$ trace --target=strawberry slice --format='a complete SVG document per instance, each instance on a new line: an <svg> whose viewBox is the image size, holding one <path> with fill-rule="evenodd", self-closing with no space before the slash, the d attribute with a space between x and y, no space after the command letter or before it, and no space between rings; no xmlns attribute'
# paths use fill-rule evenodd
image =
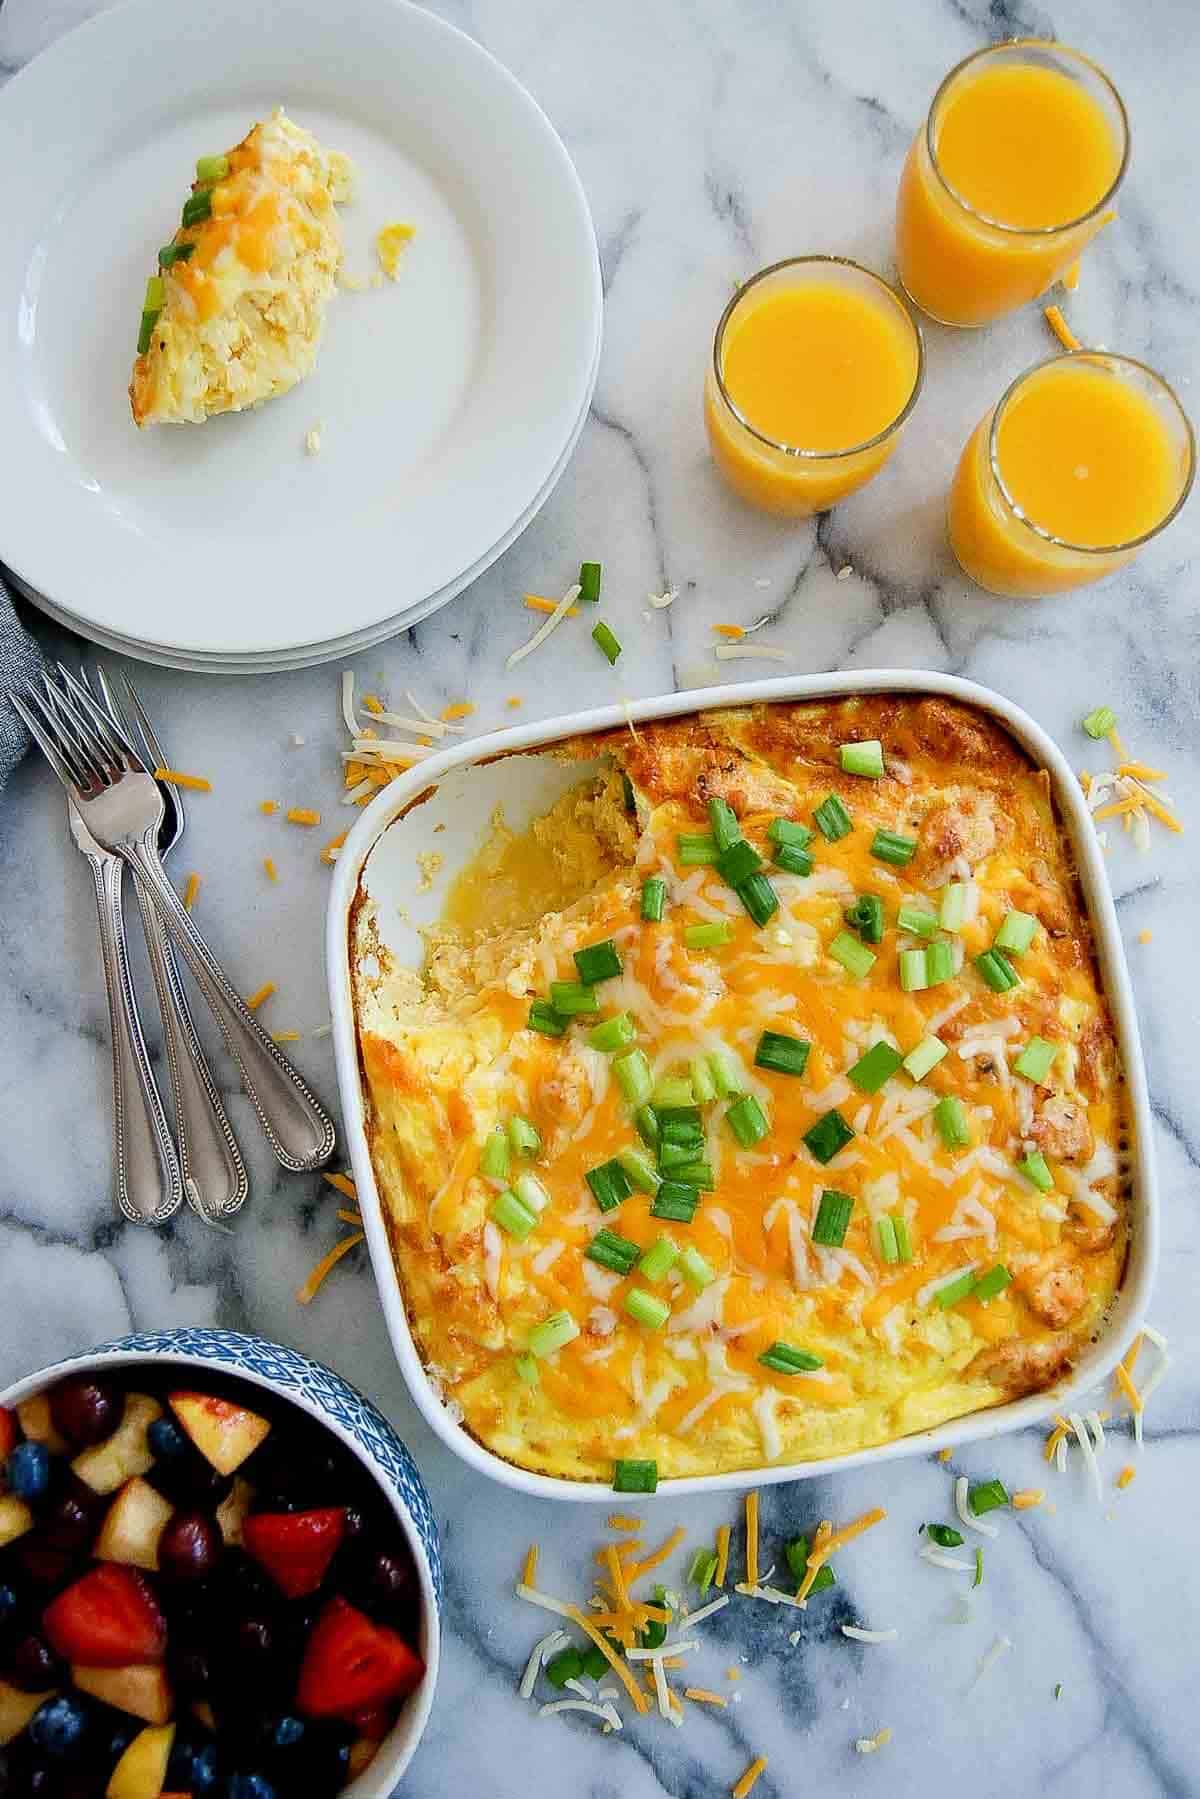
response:
<svg viewBox="0 0 1200 1799"><path fill-rule="evenodd" d="M17 1421L15 1412L6 1407L0 1407L0 1460L6 1460L17 1442Z"/></svg>
<svg viewBox="0 0 1200 1799"><path fill-rule="evenodd" d="M316 1718L346 1716L386 1704L412 1692L425 1673L423 1661L395 1631L377 1624L336 1595L320 1614L309 1639L300 1671L296 1702L301 1714Z"/></svg>
<svg viewBox="0 0 1200 1799"><path fill-rule="evenodd" d="M345 1508L337 1507L290 1514L262 1513L246 1517L243 1526L243 1544L248 1553L265 1569L288 1597L297 1598L313 1593L320 1585L345 1532Z"/></svg>
<svg viewBox="0 0 1200 1799"><path fill-rule="evenodd" d="M161 1662L166 1648L166 1624L145 1576L129 1567L102 1563L62 1592L43 1613L44 1632L56 1652L68 1662L106 1668Z"/></svg>

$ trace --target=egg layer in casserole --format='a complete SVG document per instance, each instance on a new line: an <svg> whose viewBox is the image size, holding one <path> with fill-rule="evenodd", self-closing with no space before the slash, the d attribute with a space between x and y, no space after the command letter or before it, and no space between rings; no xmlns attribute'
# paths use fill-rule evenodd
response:
<svg viewBox="0 0 1200 1799"><path fill-rule="evenodd" d="M986 716L937 698L875 697L718 711L561 745L557 755L604 762L518 840L499 829L457 890L420 973L357 982L373 1160L411 1323L425 1364L454 1414L483 1445L516 1465L559 1477L611 1481L616 1461L653 1461L663 1479L801 1461L886 1442L1054 1383L1096 1331L1120 1281L1127 1246L1122 1075L1069 852L1044 773ZM354 924L360 960L374 943L363 904Z"/></svg>

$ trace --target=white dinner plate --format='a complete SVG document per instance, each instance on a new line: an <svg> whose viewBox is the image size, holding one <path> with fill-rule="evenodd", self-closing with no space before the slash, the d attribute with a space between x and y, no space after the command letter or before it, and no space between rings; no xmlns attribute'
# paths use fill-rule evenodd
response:
<svg viewBox="0 0 1200 1799"><path fill-rule="evenodd" d="M5 482L0 554L26 586L90 634L192 658L284 666L335 642L372 641L445 601L510 542L560 473L589 398L602 313L598 256L586 199L565 149L531 96L474 41L403 0L290 0L277 8L214 0L197 9L130 0L61 40L0 91L0 166L22 172L5 186L5 231L0 237L0 454ZM226 148L277 104L356 163L357 199L342 213L350 272L370 274L375 231L397 218L417 227L396 282L335 295L315 373L282 399L199 426L134 428L126 395L145 278L174 227L197 155ZM320 424L321 455L304 454L305 433Z"/></svg>

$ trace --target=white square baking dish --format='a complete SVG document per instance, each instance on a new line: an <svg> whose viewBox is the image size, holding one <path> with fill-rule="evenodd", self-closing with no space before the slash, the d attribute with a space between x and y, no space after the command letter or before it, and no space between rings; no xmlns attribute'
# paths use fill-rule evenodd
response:
<svg viewBox="0 0 1200 1799"><path fill-rule="evenodd" d="M1128 1086L1132 1138L1128 1170L1131 1211L1130 1253L1124 1281L1101 1331L1066 1381L1046 1390L908 1437L833 1458L671 1480L660 1491L716 1491L810 1477L983 1440L1043 1421L1106 1378L1143 1320L1156 1264L1158 1225L1149 1100L1134 1004L1116 915L1096 836L1077 780L1060 749L1025 712L998 694L960 678L929 672L898 670L803 676L705 689L588 711L453 744L420 763L380 792L357 823L339 854L328 907L326 948L336 1061L346 1139L380 1298L394 1350L410 1393L431 1428L472 1468L522 1492L576 1501L611 1502L611 1486L558 1479L517 1468L482 1446L453 1417L420 1363L393 1260L365 1132L366 1098L359 1066L351 964L351 918L360 893L374 910L380 940L403 965L419 966L424 949L418 928L438 918L447 880L480 848L499 803L510 826L520 829L586 772L586 764L563 765L533 753L571 736L730 706L887 692L952 697L998 720L1050 776L1059 817L1071 840ZM442 858L440 878L424 891L418 858L433 851Z"/></svg>

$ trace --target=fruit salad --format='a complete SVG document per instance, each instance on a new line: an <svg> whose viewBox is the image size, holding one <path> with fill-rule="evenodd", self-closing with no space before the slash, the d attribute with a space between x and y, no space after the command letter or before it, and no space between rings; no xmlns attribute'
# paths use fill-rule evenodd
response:
<svg viewBox="0 0 1200 1799"><path fill-rule="evenodd" d="M0 1415L0 1794L70 1799L313 1799L336 1793L367 1768L405 1700L423 1679L419 1586L412 1556L391 1507L357 1459L308 1415L249 1386L207 1374L199 1387L190 1369L148 1367L122 1378L81 1372Z"/></svg>

